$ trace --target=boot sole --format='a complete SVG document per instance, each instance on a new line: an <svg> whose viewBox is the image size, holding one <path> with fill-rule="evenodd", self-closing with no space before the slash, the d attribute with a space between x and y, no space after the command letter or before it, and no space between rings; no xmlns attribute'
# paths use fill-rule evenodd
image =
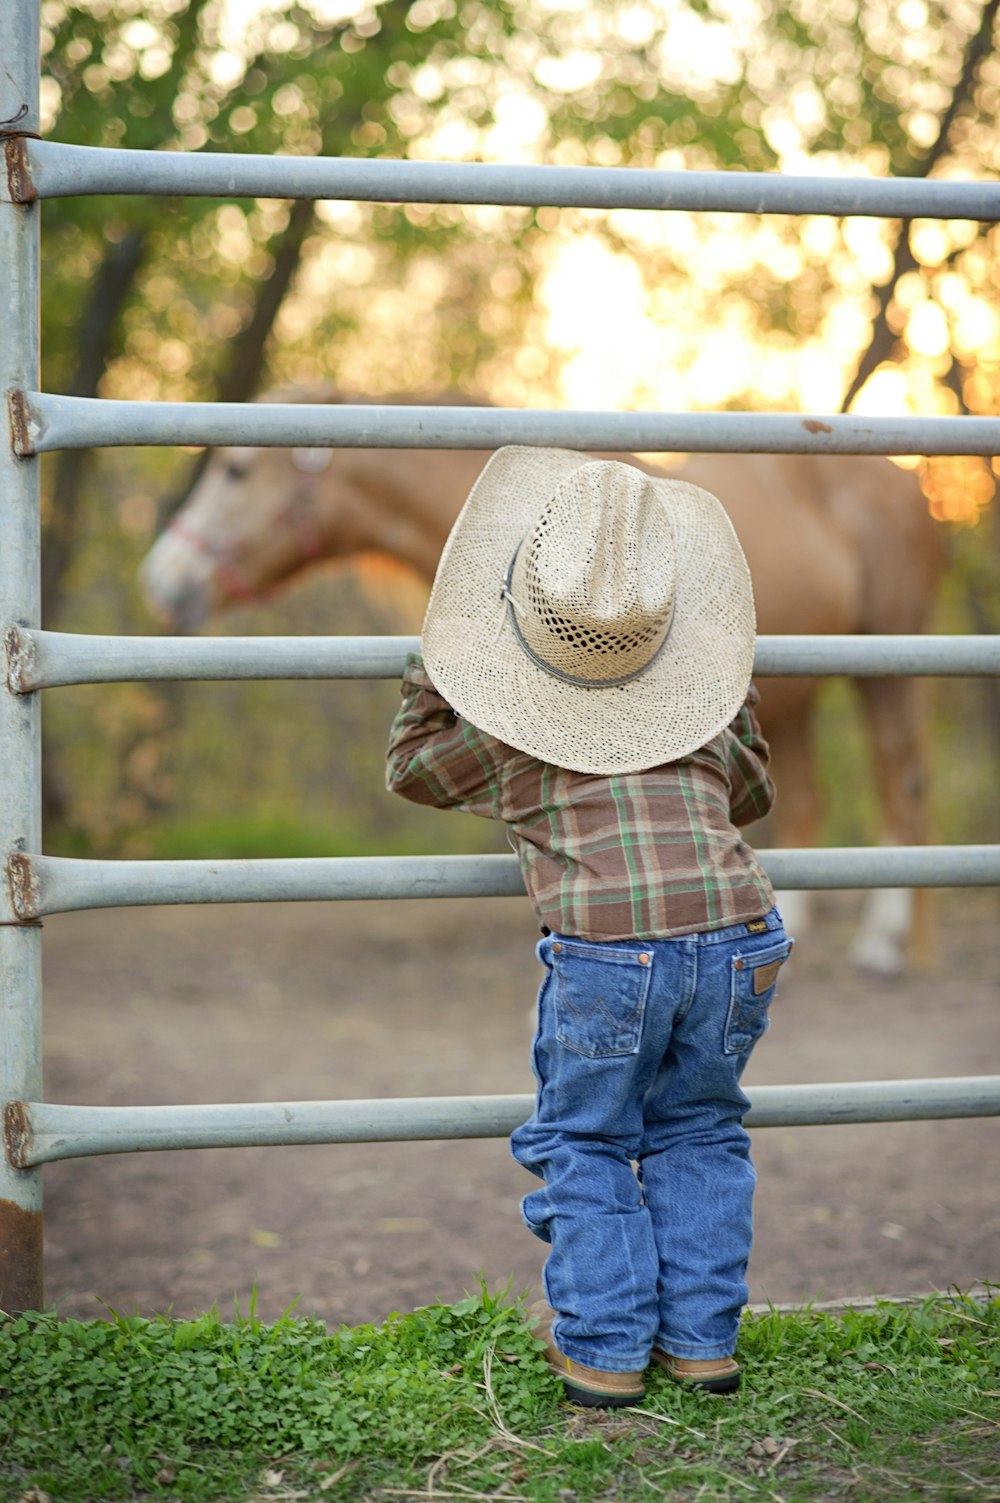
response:
<svg viewBox="0 0 1000 1503"><path fill-rule="evenodd" d="M679 1386L686 1388L696 1388L716 1394L725 1394L738 1391L741 1381L741 1373L738 1366L733 1372L711 1377L700 1377L675 1371L666 1353L661 1355L658 1349L654 1349L651 1358L653 1364L666 1374Z"/></svg>
<svg viewBox="0 0 1000 1503"><path fill-rule="evenodd" d="M677 1375L666 1370L674 1382L683 1388L697 1388L715 1394L728 1394L738 1390L741 1382L740 1372L713 1379L700 1379Z"/></svg>
<svg viewBox="0 0 1000 1503"><path fill-rule="evenodd" d="M578 1406L590 1408L619 1408L635 1406L643 1401L645 1394L641 1393L632 1395L616 1393L612 1394L602 1394L578 1387L563 1378L563 1388L568 1401Z"/></svg>

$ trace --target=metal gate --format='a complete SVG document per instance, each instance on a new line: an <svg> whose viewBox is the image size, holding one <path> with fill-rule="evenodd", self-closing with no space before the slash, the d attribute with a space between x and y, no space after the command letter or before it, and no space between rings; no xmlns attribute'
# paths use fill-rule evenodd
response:
<svg viewBox="0 0 1000 1503"><path fill-rule="evenodd" d="M201 195L409 202L991 219L1000 218L1000 184L794 177L777 175L232 156L75 147L39 139L39 0L7 0L0 103L7 172L0 189L0 378L9 422L0 452L0 610L5 634L6 676L0 695L0 842L5 880L0 886L0 1095L4 1104L5 1153L0 1161L0 1307L9 1311L42 1306L42 1165L52 1160L141 1149L506 1135L530 1110L527 1096L129 1108L72 1107L41 1100L41 919L58 911L139 904L515 895L524 890L513 856L121 862L58 858L41 854L39 689L60 685L150 679L397 677L411 638L163 639L78 636L40 630L39 453L109 445L239 444L490 449L515 442L585 449L963 455L1000 453L1000 420L976 418L877 419L848 416L556 412L450 408L324 407L146 403L60 397L38 391L39 213L45 198L88 194ZM1000 1075L978 1077L755 1088L749 1123L754 1126L1000 1115ZM758 643L755 672L765 675L1000 674L1000 639L989 637L764 637ZM762 861L777 886L805 889L985 885L1000 882L1000 846L765 851Z"/></svg>

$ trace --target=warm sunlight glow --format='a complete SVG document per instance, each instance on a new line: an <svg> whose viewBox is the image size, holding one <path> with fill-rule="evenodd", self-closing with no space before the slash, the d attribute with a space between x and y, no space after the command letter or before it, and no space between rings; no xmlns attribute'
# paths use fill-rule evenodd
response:
<svg viewBox="0 0 1000 1503"><path fill-rule="evenodd" d="M983 509L990 504L995 490L995 480L985 460L937 459L922 479L922 485L929 502L931 513L936 519L968 526L976 524Z"/></svg>
<svg viewBox="0 0 1000 1503"><path fill-rule="evenodd" d="M943 355L949 349L949 333L947 320L942 310L936 303L922 302L913 309L905 328L905 338L908 345L916 354L928 357Z"/></svg>
<svg viewBox="0 0 1000 1503"><path fill-rule="evenodd" d="M656 358L656 331L645 315L645 295L640 272L632 259L614 253L596 237L580 237L565 244L555 258L552 268L540 285L538 297L547 314L547 339L568 356L562 370L561 388L567 405L593 407L632 405L647 368Z"/></svg>
<svg viewBox="0 0 1000 1503"><path fill-rule="evenodd" d="M886 416L911 415L911 409L908 399L907 379L903 370L882 366L868 381L854 404L854 411L863 416Z"/></svg>
<svg viewBox="0 0 1000 1503"><path fill-rule="evenodd" d="M367 392L447 382L499 404L611 409L837 412L871 336L881 288L892 283L880 363L852 404L859 416L996 411L1000 340L995 249L977 221L913 219L908 228L913 256L896 280L896 222L879 218L540 209L530 217L499 208L405 207L401 212L416 235L442 229L498 262L470 269L454 251L408 250L403 272L364 203L318 203L317 225L275 326L290 377L329 373L323 333L344 319L336 345L336 377ZM714 0L710 6L669 0L625 0L606 6L575 0L538 0L503 34L503 58L470 42L478 9L464 0L415 0L404 17L414 36L412 54L392 67L386 108L397 136L373 118L343 136L342 152L403 153L416 160L650 166L678 172L743 160L739 138L711 139L723 90L747 95L743 120L764 136L783 174L879 177L889 171L889 149L866 132L864 89L846 67L835 77L798 68L799 42L760 47L770 0ZM308 86L289 82L265 101L242 77L253 55L297 47L303 11L328 26L357 20L352 39L376 67L379 0L260 0L218 0L205 65L215 86L236 91L224 118L233 139L248 136L266 117L309 117ZM910 94L901 119L918 149L936 139L948 88L928 76L920 89L903 76L929 66L928 0L871 6L871 46L900 63L892 97ZM223 204L205 220L206 250L233 279L266 268L267 208ZM916 460L935 517L973 523L994 492L994 475L985 463ZM121 29L122 46L141 55L144 77L162 72L156 24L140 13ZM195 150L208 140L201 97L181 91L172 115L181 147ZM796 24L843 22L858 14L852 0L804 0ZM156 355L138 330L130 340L138 396L155 384ZM454 54L419 32L444 15L459 22L466 40ZM698 130L655 130L661 104L681 113L690 102ZM456 310L480 338L440 338ZM213 338L232 338L224 305L207 318ZM170 376L184 374L178 339L159 360ZM968 175L957 150L936 163L934 173ZM60 109L59 86L49 78L43 100L47 119ZM168 277L148 295L163 309L174 295ZM597 123L586 132L572 126L577 114ZM625 126L600 113L609 100Z"/></svg>

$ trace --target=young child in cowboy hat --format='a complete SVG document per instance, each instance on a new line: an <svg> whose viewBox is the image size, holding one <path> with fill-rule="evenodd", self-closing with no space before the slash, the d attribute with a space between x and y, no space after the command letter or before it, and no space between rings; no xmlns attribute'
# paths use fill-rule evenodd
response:
<svg viewBox="0 0 1000 1503"><path fill-rule="evenodd" d="M737 828L767 813L773 798L767 751L753 713L754 606L748 568L731 523L717 499L693 485L569 451L512 447L494 453L473 488L443 551L424 624L423 655L409 657L388 750L387 787L420 804L460 808L506 823L543 934L536 951L545 968L532 1063L538 1086L534 1114L512 1137L513 1156L545 1183L521 1202L526 1226L550 1246L543 1281L553 1311L546 1354L572 1402L600 1407L636 1404L644 1396L643 1371L652 1360L680 1382L726 1393L740 1384L734 1351L746 1284L755 1175L741 1118L749 1104L738 1081L766 1021L780 967L790 949L768 880Z"/></svg>

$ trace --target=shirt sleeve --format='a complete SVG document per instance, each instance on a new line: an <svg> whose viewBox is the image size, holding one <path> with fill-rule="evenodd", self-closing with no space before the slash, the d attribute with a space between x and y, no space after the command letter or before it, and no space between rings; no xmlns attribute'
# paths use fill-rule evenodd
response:
<svg viewBox="0 0 1000 1503"><path fill-rule="evenodd" d="M762 734L755 712L760 696L756 686L751 684L743 705L729 726L730 754L729 762L731 797L731 819L740 827L767 815L774 802L775 788L768 772L769 748Z"/></svg>
<svg viewBox="0 0 1000 1503"><path fill-rule="evenodd" d="M402 702L390 729L387 751L386 788L413 802L440 808L458 808L487 817L496 817L503 760L497 754L503 745L459 716L433 685L419 653L407 655L401 687Z"/></svg>

